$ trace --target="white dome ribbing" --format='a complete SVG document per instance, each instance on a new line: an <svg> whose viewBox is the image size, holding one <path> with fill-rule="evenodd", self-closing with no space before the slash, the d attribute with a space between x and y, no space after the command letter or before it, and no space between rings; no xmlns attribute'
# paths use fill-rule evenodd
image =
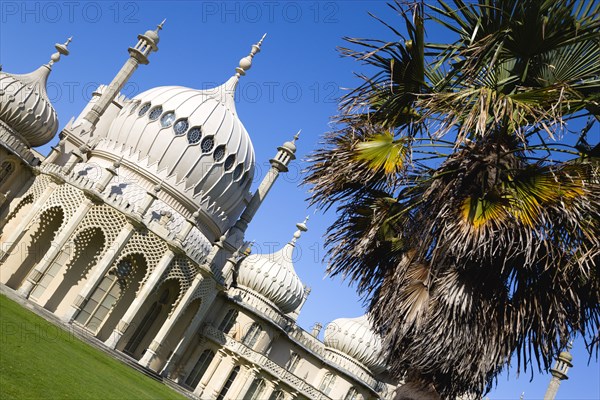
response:
<svg viewBox="0 0 600 400"><path fill-rule="evenodd" d="M229 216L239 209L253 179L255 159L253 147L249 135L236 113L234 95L239 79L251 65L251 60L259 50L262 41L252 46L251 54L241 60L235 75L222 85L212 89L200 90L178 86L156 87L140 94L128 102L112 123L106 136L100 139L102 148L110 153L114 159L124 158L135 163L158 182L163 180L197 205L206 199L219 206L218 212Z"/></svg>
<svg viewBox="0 0 600 400"><path fill-rule="evenodd" d="M241 262L237 277L237 283L255 291L274 303L283 313L289 313L295 310L301 304L304 294L304 287L294 268L292 260L295 244L302 232L308 230L304 222L297 224L298 229L295 233L293 239L277 252L270 254L254 254L249 256Z"/></svg>
<svg viewBox="0 0 600 400"><path fill-rule="evenodd" d="M381 371L385 365L381 354L382 350L382 344L380 336L373 331L367 315L364 315L356 318L340 318L333 321L327 325L324 336L324 341L325 345L332 349L336 350L353 358L375 372Z"/></svg>
<svg viewBox="0 0 600 400"><path fill-rule="evenodd" d="M47 81L53 64L59 60L61 55L69 55L67 47L71 38L64 44L55 44L57 52L53 54L49 63L40 67L31 73L22 75L0 72L0 119L16 131L29 147L34 147L44 145L52 139L58 130L58 117L47 95L46 88Z"/></svg>

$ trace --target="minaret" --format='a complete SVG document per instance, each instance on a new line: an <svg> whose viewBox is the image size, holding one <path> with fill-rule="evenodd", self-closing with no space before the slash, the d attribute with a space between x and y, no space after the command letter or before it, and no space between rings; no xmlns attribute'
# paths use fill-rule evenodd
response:
<svg viewBox="0 0 600 400"><path fill-rule="evenodd" d="M154 31L149 30L142 35L138 35L138 43L133 47L128 49L130 56L116 76L84 118L91 126L85 128L93 131L97 122L123 87L140 64L149 64L148 57L150 53L158 51L159 36L159 32L163 27L165 20L163 20Z"/></svg>
<svg viewBox="0 0 600 400"><path fill-rule="evenodd" d="M552 377L547 390L544 397L544 400L554 400L559 388L561 381L568 379L567 373L570 367L572 367L572 356L569 351L572 347L572 343L567 344L567 350L560 353L556 361L555 366L551 370Z"/></svg>
<svg viewBox="0 0 600 400"><path fill-rule="evenodd" d="M243 232L247 229L248 225L251 221L270 190L273 186L281 172L287 172L290 162L295 159L296 147L295 142L299 139L300 130L294 137L292 141L286 142L278 148L278 151L274 158L270 160L271 167L265 176L235 225L236 228Z"/></svg>
<svg viewBox="0 0 600 400"><path fill-rule="evenodd" d="M235 74L228 79L225 83L219 86L214 89L220 97L220 99L232 113L236 114L235 102L234 95L241 76L246 75L246 72L252 68L252 61L256 54L260 52L262 44L266 36L266 32L259 41L252 45L250 53L246 56L240 59L238 67L235 70Z"/></svg>

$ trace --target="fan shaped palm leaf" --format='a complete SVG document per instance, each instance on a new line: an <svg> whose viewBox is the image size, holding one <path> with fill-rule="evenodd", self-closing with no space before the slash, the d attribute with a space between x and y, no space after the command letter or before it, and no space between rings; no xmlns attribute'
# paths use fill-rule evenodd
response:
<svg viewBox="0 0 600 400"><path fill-rule="evenodd" d="M600 142L587 134L597 131L600 111L600 3L575 0L480 0L476 3L438 0L435 4L395 2L389 6L399 14L403 29L381 20L397 38L393 40L347 39L351 46L340 51L375 69L373 76L357 75L363 82L341 100L334 130L325 135L323 146L311 155L306 182L311 185L312 201L326 209L335 206L337 218L327 233L329 273L342 275L355 282L367 300L375 326L384 337L391 373L415 379L411 382L448 399L466 393L480 395L490 389L498 373L516 358L517 369L548 368L553 357L575 335L581 335L597 353L599 347L600 305ZM425 32L429 24L437 24L458 39L451 43L428 43Z"/></svg>

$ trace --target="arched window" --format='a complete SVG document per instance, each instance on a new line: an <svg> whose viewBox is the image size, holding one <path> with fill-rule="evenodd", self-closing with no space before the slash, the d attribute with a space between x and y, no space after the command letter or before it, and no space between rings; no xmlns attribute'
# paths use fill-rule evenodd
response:
<svg viewBox="0 0 600 400"><path fill-rule="evenodd" d="M277 390L273 392L269 398L269 400L284 400L284 394L281 390Z"/></svg>
<svg viewBox="0 0 600 400"><path fill-rule="evenodd" d="M194 388L197 386L213 359L215 354L212 350L205 350L201 355L188 376L185 382L187 386Z"/></svg>
<svg viewBox="0 0 600 400"><path fill-rule="evenodd" d="M262 394L265 388L265 381L262 379L255 379L252 384L246 396L244 396L244 399L254 400L258 400Z"/></svg>
<svg viewBox="0 0 600 400"><path fill-rule="evenodd" d="M321 382L319 389L322 392L326 395L330 395L329 394L335 382L336 376L329 372L327 372L324 376Z"/></svg>
<svg viewBox="0 0 600 400"><path fill-rule="evenodd" d="M221 331L226 334L228 334L235 323L238 315L238 310L232 308L232 309L229 310L220 324L218 328Z"/></svg>
<svg viewBox="0 0 600 400"><path fill-rule="evenodd" d="M218 395L216 400L223 400L226 395L228 391L231 387L236 378L238 373L239 373L240 367L236 366L232 371L228 377L223 387Z"/></svg>
<svg viewBox="0 0 600 400"><path fill-rule="evenodd" d="M91 330L96 331L121 296L122 292L127 286L128 280L133 269L133 265L130 259L126 258L119 261L116 267L110 270L100 283L81 311L78 314L75 321Z"/></svg>
<svg viewBox="0 0 600 400"><path fill-rule="evenodd" d="M9 161L5 161L0 164L0 186L7 181L10 176L14 170L14 163L13 163Z"/></svg>
<svg viewBox="0 0 600 400"><path fill-rule="evenodd" d="M133 356L139 345L158 317L163 307L166 303L169 295L169 289L164 289L159 300L154 302L146 314L123 350L127 354Z"/></svg>
<svg viewBox="0 0 600 400"><path fill-rule="evenodd" d="M294 373L298 365L300 360L300 356L296 353L291 353L291 355L285 367L289 372Z"/></svg>
<svg viewBox="0 0 600 400"><path fill-rule="evenodd" d="M347 393L345 397L344 396L344 400L358 400L359 396L358 392L353 386Z"/></svg>
<svg viewBox="0 0 600 400"><path fill-rule="evenodd" d="M242 340L242 343L246 345L247 347L252 348L253 348L257 341L262 331L260 324L259 324L255 322L251 326L249 330L247 331Z"/></svg>

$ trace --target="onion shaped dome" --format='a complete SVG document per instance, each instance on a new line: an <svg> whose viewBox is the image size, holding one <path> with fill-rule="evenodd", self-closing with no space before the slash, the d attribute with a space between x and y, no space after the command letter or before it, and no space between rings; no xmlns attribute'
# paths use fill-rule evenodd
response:
<svg viewBox="0 0 600 400"><path fill-rule="evenodd" d="M302 302L304 294L304 287L293 266L292 259L296 241L300 237L302 232L307 230L305 222L297 224L298 229L294 234L293 239L277 252L270 254L253 254L244 259L240 264L237 277L237 284L248 288L263 296L272 302L284 313L289 313L297 309Z"/></svg>
<svg viewBox="0 0 600 400"><path fill-rule="evenodd" d="M54 45L58 52L53 54L49 63L28 74L19 75L0 72L0 119L16 131L29 147L41 146L49 142L54 136L58 129L58 117L47 95L46 88L47 81L53 64L59 60L61 55L69 55L67 47L72 38L68 38L67 43Z"/></svg>
<svg viewBox="0 0 600 400"><path fill-rule="evenodd" d="M356 360L374 372L379 372L385 369L385 365L382 354L382 342L380 336L373 331L367 315L355 318L341 318L333 321L327 325L324 336L324 343L329 348L345 354Z"/></svg>
<svg viewBox="0 0 600 400"><path fill-rule="evenodd" d="M133 162L148 176L154 176L155 181L164 181L177 191L177 196L183 196L197 206L207 200L218 207L218 211L228 217L239 211L241 203L248 192L254 174L255 154L249 135L236 112L234 95L240 76L252 65L249 61L260 49L260 42L253 46L250 55L242 59L235 75L222 85L212 89L200 90L178 86L167 86L151 89L136 96L126 104L111 124L107 134L102 138L100 147L116 159L124 158Z"/></svg>

